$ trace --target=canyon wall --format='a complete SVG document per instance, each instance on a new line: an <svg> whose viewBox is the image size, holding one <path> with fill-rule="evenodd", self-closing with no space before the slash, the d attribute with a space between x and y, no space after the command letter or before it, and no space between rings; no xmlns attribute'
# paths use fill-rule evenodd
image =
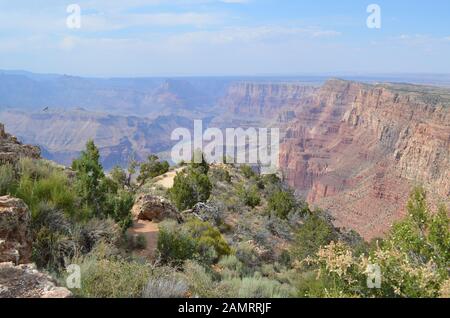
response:
<svg viewBox="0 0 450 318"><path fill-rule="evenodd" d="M428 191L432 206L440 202L450 203L450 90L445 88L400 84L366 84L335 79L327 81L322 87L304 85L297 83L234 83L220 102L233 119L228 122L229 127L251 125L280 127L283 137L280 149L280 163L286 181L312 205L328 210L335 219L336 225L355 230L368 240L383 235L395 221L403 217L406 202L413 185L423 185Z"/></svg>
<svg viewBox="0 0 450 318"><path fill-rule="evenodd" d="M265 116L273 115L279 112L283 108L293 107L307 102L318 88L294 83L254 83L248 82L240 83L239 82L231 85L224 96L219 103L233 114L238 115Z"/></svg>
<svg viewBox="0 0 450 318"><path fill-rule="evenodd" d="M170 139L171 134L174 129L180 127L192 128L192 121L186 118L174 115L170 116L162 116L152 119L133 116L121 116L90 112L83 110L73 110L71 111L51 111L34 113L19 111L0 111L0 121L6 125L8 131L12 131L26 143L39 145L42 149L43 157L67 166L71 165L73 159L77 158L89 139L93 139L100 150L103 165L105 169L110 169L116 165L126 166L131 158L138 160L146 160L148 155L166 152L170 150L173 143Z"/></svg>
<svg viewBox="0 0 450 318"><path fill-rule="evenodd" d="M319 90L311 101L295 108L295 118L287 125L285 137L281 147L280 160L287 182L305 196L310 203L330 211L335 218L337 225L353 229L368 239L383 235L393 222L402 217L409 192L414 185L422 185L426 187L433 203L450 202L450 95L441 89L401 85L370 85L331 79Z"/></svg>

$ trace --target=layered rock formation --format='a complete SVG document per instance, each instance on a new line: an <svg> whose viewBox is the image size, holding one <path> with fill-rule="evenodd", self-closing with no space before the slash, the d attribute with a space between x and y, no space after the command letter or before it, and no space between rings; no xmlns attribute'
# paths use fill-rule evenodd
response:
<svg viewBox="0 0 450 318"><path fill-rule="evenodd" d="M31 258L32 244L32 239L30 231L30 225L31 215L29 209L23 201L9 196L4 196L0 198L0 298L66 298L71 296L71 292L67 288L57 287L55 281L48 275L38 271L34 265L29 263Z"/></svg>
<svg viewBox="0 0 450 318"><path fill-rule="evenodd" d="M23 264L29 262L31 257L31 235L29 230L30 226L31 216L30 212L23 201L9 196L0 197L0 262L11 262Z"/></svg>
<svg viewBox="0 0 450 318"><path fill-rule="evenodd" d="M402 217L409 192L414 184L422 184L429 190L432 202L443 201L449 203L450 193L450 92L436 88L407 85L372 85L336 80L331 80L320 89L312 99L293 109L296 118L287 124L285 138L281 147L280 160L287 182L307 197L309 202L329 210L336 219L337 225L355 229L368 239L382 235L395 220Z"/></svg>
<svg viewBox="0 0 450 318"><path fill-rule="evenodd" d="M400 84L368 84L339 80L330 80L321 87L310 87L295 83L242 83L232 85L221 103L229 115L225 120L228 127L252 127L265 126L281 128L282 138L280 150L280 163L286 181L312 204L330 211L334 217L336 225L356 230L367 239L383 235L394 221L402 217L408 196L414 185L424 185L428 191L432 205L441 202L450 203L450 90L445 88ZM215 125L221 121L216 119Z"/></svg>
<svg viewBox="0 0 450 318"><path fill-rule="evenodd" d="M39 271L36 268L33 264L27 264L15 266L11 263L0 263L0 298L69 298L73 295L68 289L61 287L57 287L55 281L50 276Z"/></svg>
<svg viewBox="0 0 450 318"><path fill-rule="evenodd" d="M25 145L19 142L17 138L5 132L4 125L0 122L0 164L9 163L13 163L17 161L21 157L40 158L40 150L38 147L34 146Z"/></svg>
<svg viewBox="0 0 450 318"><path fill-rule="evenodd" d="M0 112L0 119L7 127L8 131L12 131L28 143L41 145L43 152L43 156L47 159L69 166L85 147L86 142L90 139L94 140L100 151L104 168L109 170L116 165L126 166L132 156L137 160L145 160L149 154L169 151L173 143L170 139L172 131L179 127L191 128L193 122L186 118L178 116L161 116L153 120L146 118L141 118L133 116L119 116L90 112L83 110L74 110L72 111L53 111L34 113L19 111L8 111ZM9 147L8 153L15 156L22 153L15 148ZM3 150L0 142L0 152Z"/></svg>
<svg viewBox="0 0 450 318"><path fill-rule="evenodd" d="M276 84L268 83L249 83L236 83L231 85L227 91L226 95L221 99L220 103L233 114L239 115L261 116L266 117L277 113L283 108L288 108L307 103L312 97L317 88L311 86L307 86L295 83Z"/></svg>

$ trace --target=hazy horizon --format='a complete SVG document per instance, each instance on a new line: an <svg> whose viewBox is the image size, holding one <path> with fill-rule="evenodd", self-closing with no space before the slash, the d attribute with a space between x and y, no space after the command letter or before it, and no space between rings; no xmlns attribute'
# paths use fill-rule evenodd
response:
<svg viewBox="0 0 450 318"><path fill-rule="evenodd" d="M75 11L68 4L53 0L45 0L38 3L0 1L0 69L26 70L38 73L69 74L86 77L176 77L203 76L319 76L323 74L406 74L450 74L450 23L447 17L450 7L449 1L434 1L432 7L421 1L394 1L381 0L374 2L362 0L340 2L325 0L314 1L232 0L154 0L114 1L80 0L74 3L79 10L79 27L68 27ZM372 2L379 8L379 26L367 24L373 13L368 11Z"/></svg>

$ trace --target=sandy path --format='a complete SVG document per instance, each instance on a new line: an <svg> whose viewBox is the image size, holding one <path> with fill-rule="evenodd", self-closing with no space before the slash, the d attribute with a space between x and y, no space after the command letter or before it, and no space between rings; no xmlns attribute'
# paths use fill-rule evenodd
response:
<svg viewBox="0 0 450 318"><path fill-rule="evenodd" d="M156 180L155 185L157 186L161 186L167 189L172 188L174 183L174 179L177 173L183 170L184 168L185 167L181 167L174 170L170 171L163 175L154 179Z"/></svg>
<svg viewBox="0 0 450 318"><path fill-rule="evenodd" d="M142 220L139 220L134 222L133 226L128 230L128 234L134 236L142 235L145 237L147 244L145 250L137 251L138 255L148 258L152 258L155 256L155 252L157 248L158 234L159 231L158 224L154 222Z"/></svg>
<svg viewBox="0 0 450 318"><path fill-rule="evenodd" d="M152 259L154 258L157 247L158 235L159 231L158 224L155 222L142 220L134 221L133 226L128 230L128 234L133 236L142 235L146 238L147 245L145 250L137 251L135 252L140 256ZM167 189L172 188L176 174L185 168L178 168L157 178L156 179L155 185L163 187Z"/></svg>

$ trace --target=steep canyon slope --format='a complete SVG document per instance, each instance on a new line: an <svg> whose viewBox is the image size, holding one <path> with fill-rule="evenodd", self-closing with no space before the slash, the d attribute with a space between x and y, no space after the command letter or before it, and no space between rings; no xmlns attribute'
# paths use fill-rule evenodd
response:
<svg viewBox="0 0 450 318"><path fill-rule="evenodd" d="M368 239L382 235L394 221L402 217L405 203L412 186L421 184L426 187L434 203L450 201L450 91L442 88L399 84L388 84L372 85L340 80L330 80L319 89L276 85L251 86L244 84L233 89L229 106L231 112L238 114L262 114L275 125L281 126L284 133L280 154L280 162L286 181L312 204L330 211L335 218L337 225L356 230Z"/></svg>
<svg viewBox="0 0 450 318"><path fill-rule="evenodd" d="M165 108L168 114L147 119L142 116L101 114L89 110L47 111L36 110L32 112L11 110L0 111L0 121L5 123L8 129L28 143L41 145L44 157L68 164L79 152L88 138L93 138L100 147L105 167L109 168L116 164L124 164L133 155L142 160L150 153L166 152L171 148L170 133L177 127L192 128L192 118L204 118L204 127L280 127L282 135L280 162L286 181L312 204L330 211L339 225L356 230L368 239L382 235L394 221L402 217L404 204L412 187L421 183L426 187L433 203L450 203L450 88L401 84L369 84L340 80L329 80L323 86L293 81L273 81L232 80L211 82L203 79L189 84L178 81L159 82L152 91L152 99L161 105L174 103L174 107ZM210 94L213 107L195 108L195 112L184 104L196 104ZM120 83L124 87L132 86L132 82ZM140 83L147 88L149 81ZM179 112L179 108L185 109L187 113ZM194 94L190 97L190 91L195 88Z"/></svg>

